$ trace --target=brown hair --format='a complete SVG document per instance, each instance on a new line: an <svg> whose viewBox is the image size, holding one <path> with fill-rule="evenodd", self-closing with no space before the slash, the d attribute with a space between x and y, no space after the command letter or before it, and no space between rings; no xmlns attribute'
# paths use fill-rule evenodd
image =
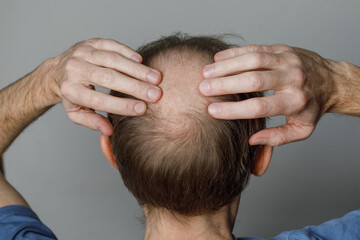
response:
<svg viewBox="0 0 360 240"><path fill-rule="evenodd" d="M206 112L206 108L192 108L180 113L178 117L183 123L180 127L171 125L166 119L166 115L160 113L153 103L144 115L139 117L124 116L109 114L109 118L115 129L114 134L110 137L117 164L125 185L133 194L141 206L145 205L150 208L164 208L172 212L187 216L191 216L210 213L229 203L245 188L259 148L258 146L250 146L247 141L251 135L265 127L265 119L241 120L218 120L213 118ZM233 47L216 37L203 36L195 37L178 33L160 39L140 47L137 51L143 56L143 64L150 65L156 57L166 57L166 54L174 50L191 52L195 54L208 56L212 59L217 52ZM238 101L254 97L262 96L261 92L226 96L216 99ZM111 91L112 95L123 97L130 97L121 93Z"/></svg>

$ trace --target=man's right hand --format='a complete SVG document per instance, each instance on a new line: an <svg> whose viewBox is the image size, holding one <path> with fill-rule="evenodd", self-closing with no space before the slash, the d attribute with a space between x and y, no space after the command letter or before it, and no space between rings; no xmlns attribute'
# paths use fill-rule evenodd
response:
<svg viewBox="0 0 360 240"><path fill-rule="evenodd" d="M161 73L157 70L151 68L141 64L142 58L137 52L128 47L113 40L107 39L91 39L76 44L67 51L60 55L50 60L51 64L51 81L54 85L51 88L55 95L57 96L58 102L62 102L69 118L75 123L89 128L95 130L99 130L106 135L111 135L113 132L113 127L107 118L95 112L95 110L122 115L128 115L133 116L142 115L146 110L146 105L142 100L149 102L155 102L159 100L161 96L161 89L157 86L161 81ZM94 86L113 90L133 96L141 100L118 98L102 92L96 91Z"/></svg>

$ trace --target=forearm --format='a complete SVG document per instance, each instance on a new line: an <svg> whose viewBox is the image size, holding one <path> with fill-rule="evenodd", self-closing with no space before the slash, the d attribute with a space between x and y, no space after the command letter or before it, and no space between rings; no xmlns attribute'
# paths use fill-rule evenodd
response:
<svg viewBox="0 0 360 240"><path fill-rule="evenodd" d="M26 201L16 189L8 183L4 176L0 172L0 207L2 207L10 205L22 205L28 207L29 207L28 203Z"/></svg>
<svg viewBox="0 0 360 240"><path fill-rule="evenodd" d="M0 91L0 154L1 156L19 134L20 134L23 129L49 109L52 106L59 101L53 93L53 87L50 77L49 79L51 68L49 66L52 60L48 60L43 63L35 70L21 79Z"/></svg>
<svg viewBox="0 0 360 240"><path fill-rule="evenodd" d="M334 76L335 90L334 97L330 100L331 104L326 112L346 114L351 115L360 116L360 68L352 64L345 62L333 62L331 63L335 78Z"/></svg>

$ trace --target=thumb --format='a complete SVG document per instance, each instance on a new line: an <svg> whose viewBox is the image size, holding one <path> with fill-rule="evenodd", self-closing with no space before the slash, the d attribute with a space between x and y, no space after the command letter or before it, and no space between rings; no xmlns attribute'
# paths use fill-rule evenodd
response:
<svg viewBox="0 0 360 240"><path fill-rule="evenodd" d="M249 145L259 145L280 146L289 143L306 139L313 133L314 127L312 126L306 126L295 124L286 124L279 126L270 128L262 130L254 134L249 140Z"/></svg>

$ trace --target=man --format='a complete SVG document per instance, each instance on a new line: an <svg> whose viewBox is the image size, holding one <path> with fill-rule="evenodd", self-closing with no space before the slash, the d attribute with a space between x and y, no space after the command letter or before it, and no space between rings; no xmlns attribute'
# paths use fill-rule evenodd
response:
<svg viewBox="0 0 360 240"><path fill-rule="evenodd" d="M3 153L20 131L54 104L62 101L69 116L74 122L103 132L101 139L102 150L114 167L126 167L126 162L119 159L122 155L117 155L117 165L111 148L116 146L116 141L107 137L114 131L110 121L95 113L92 109L104 111L119 115L136 116L144 113L146 106L141 100L154 103L149 105L149 112L161 112L168 117L171 109L178 106L183 111L192 105L187 102L182 107L183 100L180 93L173 99L169 98L171 91L179 87L181 78L171 80L168 76L180 75L199 83L199 91L206 96L210 96L275 89L275 95L266 97L254 97L238 102L219 102L230 98L219 99L210 105L208 110L213 117L227 119L243 119L264 117L285 114L288 118L287 125L272 129L265 129L252 136L249 141L252 145L267 145L263 148L256 147L258 154L254 154L252 170L255 175L262 175L266 170L271 158L272 147L308 137L323 113L330 111L358 115L360 111L359 90L359 69L353 65L326 60L311 52L281 45L267 46L254 46L225 50L215 55L215 63L210 63L210 57L202 52L192 52L171 54L160 61L150 63L162 70L164 77L162 99L160 87L156 87L161 81L160 71L140 64L141 58L137 53L113 41L97 39L78 44L68 51L54 59L47 60L36 70L16 83L1 91L0 96L1 105L0 154ZM195 207L176 209L177 205L165 206L150 197L142 200L147 222L146 239L230 239L240 197L235 190L229 201L211 204L201 209L202 203ZM2 178L0 187L1 191L0 212L3 216L0 220L2 234L7 234L5 239L14 239L24 237L36 239L51 239L55 238L49 229L42 225L18 193ZM311 227L301 231L284 233L275 239L288 239L292 236L302 236L305 240L315 236L331 239L338 239L336 234L346 234L340 238L360 236L358 228L354 228L355 224L359 224L359 212L354 212L342 218L318 227ZM186 118L176 118L159 126L169 131L176 129L190 129ZM94 91L90 85L102 86L126 94L120 99ZM164 59L174 58L184 64L176 68L167 66ZM115 134L112 138L116 138L117 124L126 121L119 118L114 122ZM204 105L209 104L199 95L195 98ZM348 231L338 231L343 226L347 226ZM128 188L131 184L132 179L128 177ZM166 99L173 101L169 107ZM192 62L185 63L190 56ZM200 72L206 80L202 82ZM139 194L146 190L140 188ZM191 209L197 210L191 215ZM138 200L143 195L137 194ZM148 168L150 173L155 169ZM208 64L202 71L204 64ZM148 112L142 117L146 118Z"/></svg>

